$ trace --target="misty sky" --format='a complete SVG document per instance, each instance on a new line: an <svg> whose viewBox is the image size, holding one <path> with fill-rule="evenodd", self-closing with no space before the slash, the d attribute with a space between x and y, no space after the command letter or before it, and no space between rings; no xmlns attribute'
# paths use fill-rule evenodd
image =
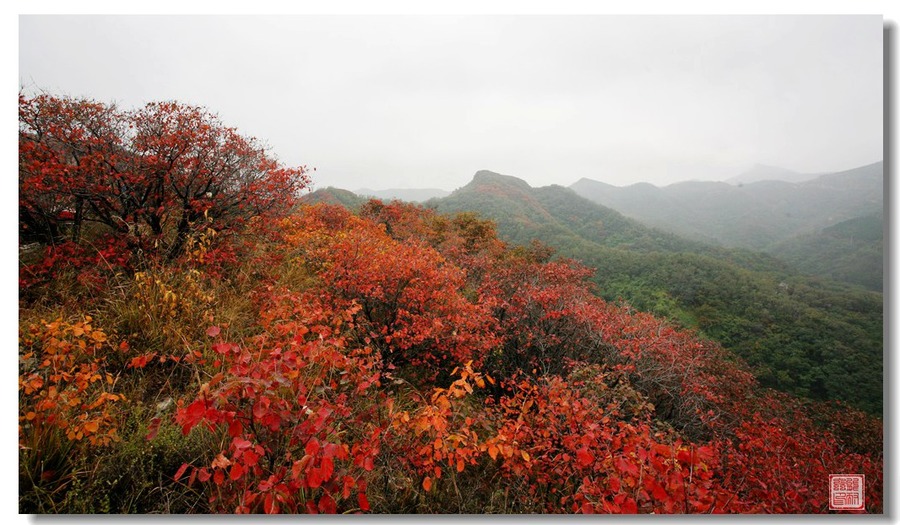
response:
<svg viewBox="0 0 900 525"><path fill-rule="evenodd" d="M348 188L435 187L451 190L467 183L479 168L521 177L533 185L571 184L583 176L619 185L645 181L660 185L687 179L727 179L760 162L802 172L838 171L883 159L882 21L880 16L717 16L479 16L475 17L303 16L256 17L234 16L24 16L20 18L19 82L28 94L38 91L117 102L126 108L165 98L206 106L244 133L265 141L285 164L315 166L314 185Z"/></svg>

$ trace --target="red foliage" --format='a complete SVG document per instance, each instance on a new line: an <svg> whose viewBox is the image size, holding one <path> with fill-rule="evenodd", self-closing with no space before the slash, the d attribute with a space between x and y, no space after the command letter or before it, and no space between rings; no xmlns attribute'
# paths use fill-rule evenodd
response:
<svg viewBox="0 0 900 525"><path fill-rule="evenodd" d="M52 281L65 272L72 272L80 285L89 290L101 290L107 283L107 278L122 270L130 270L132 253L123 239L115 236L107 235L97 239L90 245L86 246L71 242L64 242L60 244L47 246L40 260L36 263L20 266L19 287L23 290Z"/></svg>
<svg viewBox="0 0 900 525"><path fill-rule="evenodd" d="M459 486L469 487L471 500L486 506L502 496L505 511L607 513L827 513L828 473L865 473L868 512L883 511L883 429L880 421L840 405L807 403L762 389L745 366L718 346L655 318L599 299L587 282L593 271L573 261L553 260L546 248L509 248L497 238L494 225L467 213L448 218L414 205L369 201L358 216L333 205L308 206L281 220L308 181L304 168L284 168L253 140L242 136L202 108L159 102L131 112L91 101L20 96L20 228L27 235L51 243L41 261L20 269L23 290L71 271L84 286L99 290L118 269L129 269L134 247L156 252L157 263L184 252L192 271L254 283L258 317L243 339L230 340L231 330L208 326L206 356L197 349L184 359L147 350L128 357L127 372L136 372L158 358L192 366L206 379L190 397L179 401L175 419L184 434L209 431L221 446L171 474L174 481L203 489L213 511L334 513L389 508L394 497L404 509L467 510ZM22 337L27 373L20 378L20 430L62 430L70 440L107 444L115 439L116 419L110 411L123 398L100 387L113 376L103 369L107 335L82 323L71 325L57 321ZM76 242L86 221L100 222L114 233L86 247ZM146 439L156 439L163 421L158 415L149 421ZM273 267L304 276L294 281L278 276ZM458 509L441 506L452 489ZM369 490L374 480L398 494Z"/></svg>
<svg viewBox="0 0 900 525"><path fill-rule="evenodd" d="M881 512L883 483L879 425L860 413L836 416L828 406L806 407L789 397L762 390L745 367L718 347L649 316L601 301L588 286L589 270L571 261L548 262L543 250L509 250L496 240L492 229L469 218L443 219L417 207L373 202L363 210L368 220L332 206L311 206L279 224L288 259L302 264L315 279L302 294L271 285L260 292L260 335L247 346L220 341L221 331L209 328L219 372L201 388L197 398L181 405L176 419L186 432L201 424L223 435L229 445L202 464L184 468L175 475L215 486L212 508L245 512L329 512L371 508L366 488L374 475L390 476L404 487L396 499L439 500L449 489L465 482L476 488L473 498L503 490L507 511L536 512L629 513L826 512L828 473L857 472L867 475L867 509ZM395 370L419 380L426 393L396 389ZM448 387L431 383L438 376Z"/></svg>
<svg viewBox="0 0 900 525"><path fill-rule="evenodd" d="M202 108L170 102L151 103L135 111L124 111L104 103L42 95L30 99L19 95L20 225L23 233L54 243L64 237L59 218L71 215L72 240L78 241L84 221L100 222L144 249L163 248L170 258L181 253L190 234L206 228L211 221L217 230L236 227L252 216L283 214L293 206L299 191L309 183L305 168L284 168L256 142L223 125L215 115ZM148 234L153 242L137 241Z"/></svg>
<svg viewBox="0 0 900 525"><path fill-rule="evenodd" d="M340 328L352 321L357 309L332 310L319 306L309 297L297 297L285 291L274 293L262 316L262 326L267 330L247 347L219 340L213 346L219 372L201 386L196 400L180 404L175 420L186 434L200 424L221 435L227 446L207 464L184 466L175 473L176 480L189 471L189 484L197 481L215 486L209 501L213 509L238 512L335 512L367 505L365 476L379 450L378 394L368 403L358 403L359 397L366 399L378 385L377 358L368 348L350 350ZM211 327L206 334L217 339L221 332ZM353 434L345 433L344 428L353 428Z"/></svg>
<svg viewBox="0 0 900 525"><path fill-rule="evenodd" d="M479 361L496 343L492 330L493 321L484 302L468 299L465 294L465 271L446 261L436 250L415 239L400 243L387 235L383 228L331 207L321 205L305 209L287 237L288 241L302 250L303 257L321 280L321 294L337 307L358 306L360 324L356 334L358 342L378 348L386 362L399 366L408 364L430 372L430 378L467 360Z"/></svg>

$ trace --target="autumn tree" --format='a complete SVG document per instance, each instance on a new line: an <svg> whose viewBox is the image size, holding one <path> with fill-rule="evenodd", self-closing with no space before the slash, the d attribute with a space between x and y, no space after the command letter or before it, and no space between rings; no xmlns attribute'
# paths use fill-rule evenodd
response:
<svg viewBox="0 0 900 525"><path fill-rule="evenodd" d="M54 243L66 237L61 224L72 223L70 238L77 242L84 222L102 223L118 235L127 236L135 246L155 246L170 259L180 254L193 230L211 225L218 230L232 228L253 216L273 214L291 209L299 192L309 183L305 167L286 168L253 138L245 137L204 108L172 102L153 103L129 112L97 101L41 95L31 98L19 95L20 231L26 236Z"/></svg>

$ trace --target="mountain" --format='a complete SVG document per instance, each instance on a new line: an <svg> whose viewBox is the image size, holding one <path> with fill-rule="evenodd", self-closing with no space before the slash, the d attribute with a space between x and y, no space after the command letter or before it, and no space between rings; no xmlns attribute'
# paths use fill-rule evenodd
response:
<svg viewBox="0 0 900 525"><path fill-rule="evenodd" d="M372 197L387 201L392 200L399 200L409 202L416 202L421 203L433 198L438 198L447 196L451 193L443 189L427 188L413 188L403 189L397 188L381 190L372 190L363 188L353 192L362 197Z"/></svg>
<svg viewBox="0 0 900 525"><path fill-rule="evenodd" d="M797 183L816 178L819 174L814 174L800 173L778 167L756 164L749 170L727 180L725 182L735 185L764 181L779 181Z"/></svg>
<svg viewBox="0 0 900 525"><path fill-rule="evenodd" d="M770 252L801 272L836 280L857 284L874 291L883 291L883 214L879 213L847 220L826 228L817 233L798 236L782 242L772 248Z"/></svg>
<svg viewBox="0 0 900 525"><path fill-rule="evenodd" d="M880 414L882 404L882 295L827 280L809 278L790 270L783 262L765 254L710 245L645 226L615 211L585 199L572 190L559 186L533 188L520 179L480 170L471 182L447 197L427 203L439 212L452 213L475 211L495 222L503 239L523 245L537 240L556 249L561 256L576 258L597 269L594 280L599 294L607 300L623 299L636 308L661 315L717 341L750 364L764 385L818 399L839 399ZM663 189L638 185L647 195L658 195ZM724 193L732 186L722 183L712 183Z"/></svg>
<svg viewBox="0 0 900 525"><path fill-rule="evenodd" d="M683 182L660 188L647 184L618 187L588 179L582 179L569 187L576 193L597 203L614 209L631 218L693 239L758 250L767 250L794 236L813 233L842 221L881 212L883 205L883 161L863 167L819 176L806 182L763 181L747 183L737 186L722 182Z"/></svg>
<svg viewBox="0 0 900 525"><path fill-rule="evenodd" d="M452 213L475 211L495 221L508 242L527 244L536 237L552 239L552 244L575 249L586 241L604 248L614 248L635 253L652 253L659 252L680 253L684 252L701 253L730 261L748 269L784 267L779 261L766 255L746 250L729 249L685 238L658 228L649 227L610 208L595 203L579 195L570 189L557 185L533 188L525 180L484 170L476 173L471 183L457 190L448 197L431 201L427 204L441 212ZM651 192L657 188L649 185L643 185Z"/></svg>
<svg viewBox="0 0 900 525"><path fill-rule="evenodd" d="M302 197L299 201L304 204L314 204L318 203L335 204L343 206L351 210L356 210L368 200L359 196L353 192L346 190L333 187L326 187L315 191Z"/></svg>

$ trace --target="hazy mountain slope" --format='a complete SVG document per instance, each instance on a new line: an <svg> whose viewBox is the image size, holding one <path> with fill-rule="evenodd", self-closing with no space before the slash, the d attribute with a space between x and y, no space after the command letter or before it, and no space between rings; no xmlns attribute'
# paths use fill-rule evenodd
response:
<svg viewBox="0 0 900 525"><path fill-rule="evenodd" d="M726 246L764 250L799 234L811 233L845 220L881 211L883 204L883 162L841 172L824 175L805 182L761 181L736 186L720 182L686 182L658 188L645 184L617 187L583 178L571 186L576 193L595 202L609 207L649 225L700 240L714 240Z"/></svg>
<svg viewBox="0 0 900 525"><path fill-rule="evenodd" d="M748 170L736 176L726 180L725 182L736 185L764 181L779 181L795 183L813 179L820 174L799 173L779 167L757 164Z"/></svg>
<svg viewBox="0 0 900 525"><path fill-rule="evenodd" d="M496 221L500 229L512 242L524 244L534 238L536 233L592 241L611 247L638 248L644 251L667 251L687 249L701 249L702 244L684 239L658 229L649 228L607 207L598 205L561 186L531 188L524 180L487 171L478 171L471 183L455 191L448 197L430 202L440 211L455 212L476 210L483 215Z"/></svg>
<svg viewBox="0 0 900 525"><path fill-rule="evenodd" d="M622 298L638 308L665 315L716 340L753 365L764 384L814 398L841 399L880 414L881 406L882 320L880 295L829 282L818 282L790 272L778 261L765 255L713 247L644 226L609 209L589 202L563 187L532 188L520 179L480 171L471 183L443 199L430 200L429 204L441 212L475 211L495 221L503 238L525 245L535 238L557 249L561 255L577 258L596 268L597 291L606 299Z"/></svg>
<svg viewBox="0 0 900 525"><path fill-rule="evenodd" d="M421 203L433 198L437 198L444 197L450 194L448 191L434 188L396 188L381 190L371 190L366 188L362 188L353 192L362 197L372 197L387 201L392 200L398 200Z"/></svg>
<svg viewBox="0 0 900 525"><path fill-rule="evenodd" d="M771 253L789 264L801 272L860 285L875 291L883 291L883 214L873 214L844 221L829 227L817 233L799 236L780 243L771 249Z"/></svg>

